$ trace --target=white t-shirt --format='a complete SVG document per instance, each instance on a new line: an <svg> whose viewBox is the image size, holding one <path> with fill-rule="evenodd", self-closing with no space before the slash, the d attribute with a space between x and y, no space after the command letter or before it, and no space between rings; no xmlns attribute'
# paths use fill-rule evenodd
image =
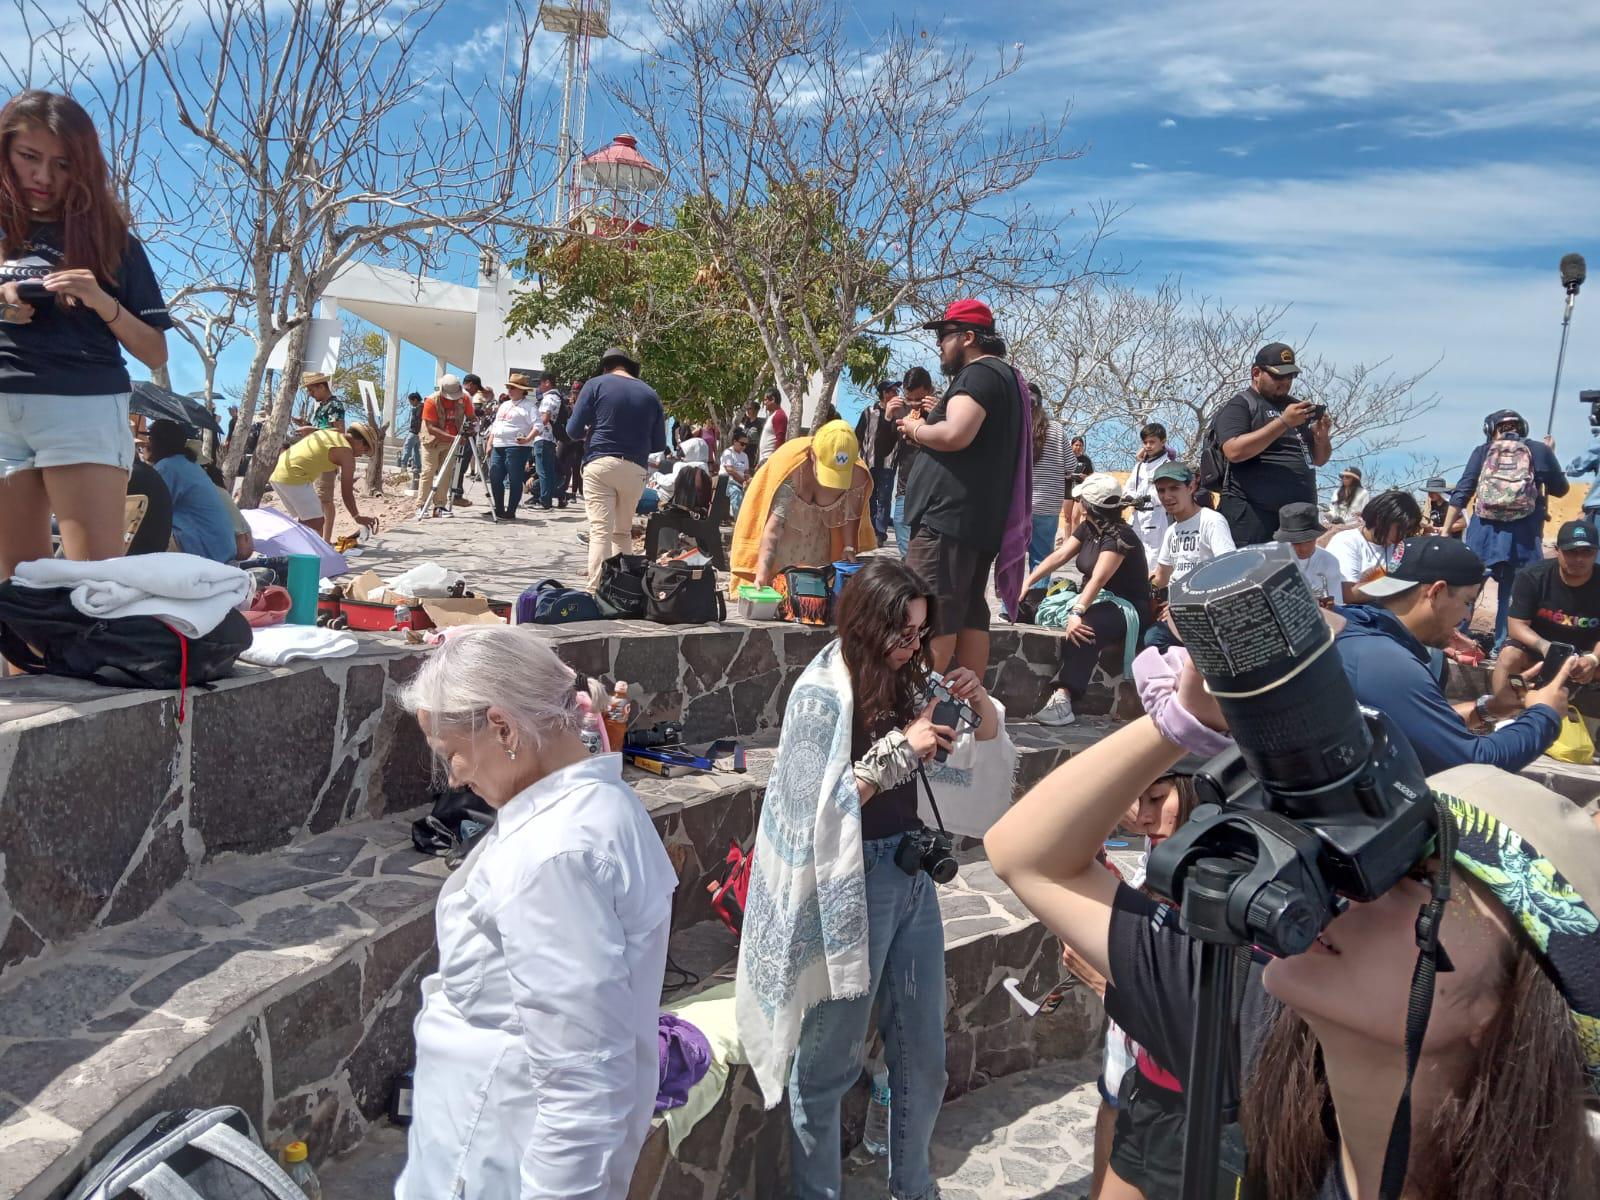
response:
<svg viewBox="0 0 1600 1200"><path fill-rule="evenodd" d="M731 467L747 483L749 476L749 462L747 454L730 448L722 452L720 459L720 464L725 474Z"/></svg>
<svg viewBox="0 0 1600 1200"><path fill-rule="evenodd" d="M1339 561L1325 548L1317 547L1308 559L1297 559L1297 565L1315 597L1325 596L1339 604L1343 603L1342 581Z"/></svg>
<svg viewBox="0 0 1600 1200"><path fill-rule="evenodd" d="M1220 555L1236 549L1226 518L1214 510L1202 508L1193 516L1182 522L1169 525L1165 531L1156 559L1157 565L1173 567L1170 583L1179 581L1198 566Z"/></svg>
<svg viewBox="0 0 1600 1200"><path fill-rule="evenodd" d="M539 429L536 437L538 441L555 441L554 424L559 414L562 398L555 389L551 389L538 398L538 407Z"/></svg>
<svg viewBox="0 0 1600 1200"><path fill-rule="evenodd" d="M1364 579L1384 568L1385 561L1382 549L1367 539L1362 528L1342 530L1329 540L1325 550L1337 561L1342 581L1357 585Z"/></svg>
<svg viewBox="0 0 1600 1200"><path fill-rule="evenodd" d="M500 404L490 430L492 446L503 447L516 445L518 437L525 437L535 429L538 420L537 409L532 397L525 394L520 400L508 399Z"/></svg>
<svg viewBox="0 0 1600 1200"><path fill-rule="evenodd" d="M1146 551L1147 561L1158 560L1169 524L1170 519L1164 507L1158 503L1153 503L1149 509L1141 510L1136 509L1129 513L1129 522ZM1154 497L1153 476L1156 470L1174 458L1170 452L1152 460L1137 459L1125 485L1125 494L1135 498ZM1176 577L1184 572L1175 572ZM1230 542L1229 551L1234 548Z"/></svg>

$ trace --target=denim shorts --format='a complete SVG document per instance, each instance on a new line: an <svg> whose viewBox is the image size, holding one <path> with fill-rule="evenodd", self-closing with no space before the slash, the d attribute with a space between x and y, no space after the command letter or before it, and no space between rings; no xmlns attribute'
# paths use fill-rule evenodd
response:
<svg viewBox="0 0 1600 1200"><path fill-rule="evenodd" d="M79 465L107 465L129 471L134 463L135 447L128 419L129 393L76 396L0 392L0 479L22 470Z"/></svg>

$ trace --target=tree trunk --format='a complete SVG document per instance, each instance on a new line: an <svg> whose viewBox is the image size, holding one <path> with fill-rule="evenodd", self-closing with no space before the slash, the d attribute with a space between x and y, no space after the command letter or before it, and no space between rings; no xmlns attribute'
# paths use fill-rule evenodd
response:
<svg viewBox="0 0 1600 1200"><path fill-rule="evenodd" d="M375 439L365 478L367 494L371 496L382 496L384 483L385 447L389 430L387 425L382 422L379 415L363 396L363 404L368 424L372 431Z"/></svg>
<svg viewBox="0 0 1600 1200"><path fill-rule="evenodd" d="M259 403L261 389L267 361L275 342L264 339L258 343L247 373L239 405L239 413L235 423L235 429L239 435L231 439L224 469L224 477L231 482L237 477L240 465L248 440L248 434Z"/></svg>
<svg viewBox="0 0 1600 1200"><path fill-rule="evenodd" d="M276 398L263 429L249 470L242 486L239 501L240 507L256 507L265 492L269 477L276 466L278 456L284 445L295 398L300 386L301 369L308 340L310 321L301 319L289 333L285 364Z"/></svg>

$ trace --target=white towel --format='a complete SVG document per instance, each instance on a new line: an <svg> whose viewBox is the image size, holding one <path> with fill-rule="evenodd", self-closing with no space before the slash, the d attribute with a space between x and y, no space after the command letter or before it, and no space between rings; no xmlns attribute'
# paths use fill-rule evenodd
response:
<svg viewBox="0 0 1600 1200"><path fill-rule="evenodd" d="M298 658L317 659L337 658L354 654L358 648L358 640L351 633L312 626L282 624L254 629L252 645L240 654L241 660L258 666L279 666Z"/></svg>
<svg viewBox="0 0 1600 1200"><path fill-rule="evenodd" d="M204 637L222 621L228 610L247 604L252 594L252 581L245 571L188 553L160 553L97 561L42 559L17 565L14 583L35 588L71 588L70 601L80 613L97 618L148 616L163 620L190 638Z"/></svg>

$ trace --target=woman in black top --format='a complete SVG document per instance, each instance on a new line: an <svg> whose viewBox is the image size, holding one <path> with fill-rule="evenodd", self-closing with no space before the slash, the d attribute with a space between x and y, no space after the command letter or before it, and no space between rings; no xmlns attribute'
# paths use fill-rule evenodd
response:
<svg viewBox="0 0 1600 1200"><path fill-rule="evenodd" d="M1600 1194L1600 1166L1586 1121L1600 1070L1597 913L1600 909L1600 832L1569 802L1526 779L1468 767L1432 777L1454 816L1458 837L1440 929L1440 972L1412 1091L1410 1144L1402 1196L1407 1200L1586 1200ZM1252 963L1239 998L1242 1126L1248 1157L1243 1195L1254 1200L1377 1200L1390 1131L1405 1080L1405 1036L1410 985L1418 958L1418 910L1431 901L1442 864L1426 856L1392 888L1371 901L1349 904L1302 954ZM1144 692L1151 712L1075 756L1015 804L984 838L991 864L1024 904L1107 980L1106 1012L1187 1084L1198 979L1196 945L1181 928L1176 910L1120 884L1094 858L1129 801L1184 753L1226 730L1220 711L1184 654L1178 672L1152 670Z"/></svg>
<svg viewBox="0 0 1600 1200"><path fill-rule="evenodd" d="M0 370L0 576L9 575L18 562L51 556L51 513L59 523L63 552L70 559L103 559L121 555L128 475L136 454L127 418L131 384L122 354L124 348L148 368L160 367L168 360L164 331L172 325L144 251L121 214L92 122L85 111L68 97L30 89L16 96L0 112Z"/></svg>
<svg viewBox="0 0 1600 1200"><path fill-rule="evenodd" d="M1082 700L1100 653L1111 646L1137 647L1154 620L1145 548L1122 515L1127 503L1120 482L1108 474L1093 474L1076 487L1074 496L1084 517L1060 547L1043 559L1024 580L1021 595L1069 560L1074 560L1084 582L1066 625L1057 675L1052 681L1052 694L1034 719L1048 725L1067 725L1076 720L1072 704ZM1130 610L1137 629L1129 629Z"/></svg>

